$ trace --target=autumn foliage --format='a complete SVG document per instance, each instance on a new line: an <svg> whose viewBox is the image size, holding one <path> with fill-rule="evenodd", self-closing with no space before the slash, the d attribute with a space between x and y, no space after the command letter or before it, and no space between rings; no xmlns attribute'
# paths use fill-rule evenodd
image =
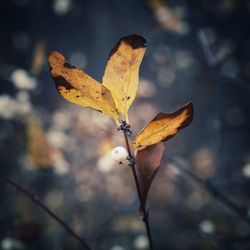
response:
<svg viewBox="0 0 250 250"><path fill-rule="evenodd" d="M125 123L126 126L128 121L127 115L128 111L136 96L139 82L139 68L146 49L146 40L142 36L136 35L130 35L121 38L116 45L111 51L101 83L97 81L80 69L70 65L60 53L55 51L50 54L48 60L52 75L59 93L67 100L78 105L92 108L103 113L113 118L123 131ZM159 169L164 149L163 142L173 137L177 132L191 123L193 119L193 106L191 102L184 106L175 112L168 114L161 112L156 115L135 137L133 142L134 154L130 153L129 158L134 157L136 165L136 173L140 187L139 189L141 200L141 206L145 208L148 194L151 184Z"/></svg>

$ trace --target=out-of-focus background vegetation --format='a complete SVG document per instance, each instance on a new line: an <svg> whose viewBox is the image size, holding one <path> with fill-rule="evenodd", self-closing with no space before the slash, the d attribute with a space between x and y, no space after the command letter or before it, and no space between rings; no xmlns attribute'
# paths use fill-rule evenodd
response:
<svg viewBox="0 0 250 250"><path fill-rule="evenodd" d="M41 198L47 206L61 217L96 250L121 250L148 249L144 226L138 217L138 202L130 170L127 166L114 164L111 159L110 150L117 145L123 145L122 137L112 120L94 111L75 106L63 100L56 90L47 65L47 56L50 51L57 50L66 56L71 64L78 66L100 81L109 52L121 36L135 33L143 35L148 40L148 48L141 67L139 94L129 113L131 125L136 134L158 111L171 112L191 100L194 104L195 118L192 124L167 143L162 166L149 194L150 220L156 250L177 249L250 249L250 226L241 218L227 208L193 180L191 173L202 178L243 207L250 217L250 150L249 146L250 64L250 2L235 0L202 1L182 0L161 1L157 0L94 1L74 0L10 0L0 2L0 148L1 174L5 174ZM43 211L20 193L0 179L0 250L25 249L73 249L81 249L80 244ZM185 174L180 167L189 172Z"/></svg>

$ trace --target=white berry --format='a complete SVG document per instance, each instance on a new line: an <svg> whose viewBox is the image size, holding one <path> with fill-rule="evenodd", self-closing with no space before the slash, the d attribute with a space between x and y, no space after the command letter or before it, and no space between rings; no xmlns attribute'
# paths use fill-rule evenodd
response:
<svg viewBox="0 0 250 250"><path fill-rule="evenodd" d="M128 155L127 151L124 147L120 146L115 147L112 151L112 158L113 160L118 162L122 162L127 159Z"/></svg>

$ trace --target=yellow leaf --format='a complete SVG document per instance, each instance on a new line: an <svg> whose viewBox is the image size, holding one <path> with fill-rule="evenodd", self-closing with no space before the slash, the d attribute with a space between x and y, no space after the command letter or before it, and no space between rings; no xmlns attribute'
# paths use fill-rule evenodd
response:
<svg viewBox="0 0 250 250"><path fill-rule="evenodd" d="M133 143L134 148L137 149L141 147L144 147L155 144L159 142L168 140L172 137L181 129L187 126L192 122L193 118L193 107L192 103L188 103L188 104L184 106L177 111L173 113L168 114L162 113L158 113L154 119L141 131L137 135Z"/></svg>
<svg viewBox="0 0 250 250"><path fill-rule="evenodd" d="M118 121L119 115L112 97L109 90L107 89L98 82L81 70L73 66L66 62L65 58L58 52L55 51L50 54L48 59L49 65L51 69L51 74L55 82L57 88L59 92L65 99L78 105L92 108L112 117Z"/></svg>
<svg viewBox="0 0 250 250"><path fill-rule="evenodd" d="M120 39L117 44L111 52L104 74L102 81L104 86L109 89L112 95L118 110L121 114L126 115L128 110L132 103L135 98L137 92L139 79L139 68L146 49L146 40L142 37L138 35L130 35Z"/></svg>

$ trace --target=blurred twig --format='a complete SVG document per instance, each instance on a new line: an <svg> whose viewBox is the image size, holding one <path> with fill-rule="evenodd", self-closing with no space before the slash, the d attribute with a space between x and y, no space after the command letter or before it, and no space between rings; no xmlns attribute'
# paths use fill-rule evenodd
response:
<svg viewBox="0 0 250 250"><path fill-rule="evenodd" d="M37 204L39 206L48 214L55 220L60 224L76 239L80 242L85 249L90 250L92 250L91 249L79 235L75 232L61 219L48 208L40 199L33 194L28 191L18 184L6 176L2 175L0 175L0 178L4 180L13 187L31 199L33 203Z"/></svg>
<svg viewBox="0 0 250 250"><path fill-rule="evenodd" d="M202 236L210 240L214 240L222 242L237 243L249 243L250 241L250 236L249 234L244 236L238 236L234 234L228 234L220 232L217 230L216 229L216 233L207 234L203 233Z"/></svg>
<svg viewBox="0 0 250 250"><path fill-rule="evenodd" d="M206 34L204 30L204 27L201 27L201 22L202 24L204 20L197 19L195 13L194 14L194 9L190 1L184 0L184 4L186 9L189 14L188 15L188 20L191 27L190 32L191 30L191 34L190 38L192 42L195 46L195 48L199 48L207 65L210 72L210 74L213 80L216 84L222 83L233 82L237 84L249 92L250 91L249 82L243 79L238 77L234 78L225 77L225 76L222 77L219 71L219 66L232 57L232 52L223 57L221 62L217 62L216 55L212 52L211 47L218 41L213 41L212 45L211 43L210 43ZM203 15L199 15L200 18Z"/></svg>
<svg viewBox="0 0 250 250"><path fill-rule="evenodd" d="M250 225L250 219L248 215L248 209L245 209L247 208L241 206L216 188L211 182L210 180L205 180L191 172L186 165L186 164L173 157L167 156L167 158L176 164L173 165L187 175L191 179L197 183L205 190L209 193L220 202L240 217L246 222Z"/></svg>

